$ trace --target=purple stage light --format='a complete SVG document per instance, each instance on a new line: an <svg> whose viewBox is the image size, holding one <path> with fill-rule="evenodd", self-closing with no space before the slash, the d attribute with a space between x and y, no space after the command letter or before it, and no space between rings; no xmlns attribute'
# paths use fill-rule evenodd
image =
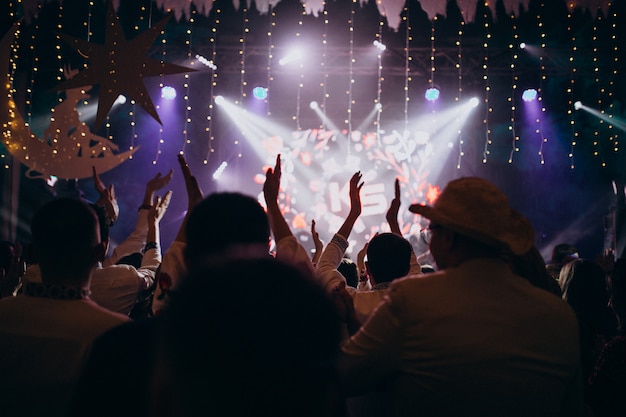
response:
<svg viewBox="0 0 626 417"><path fill-rule="evenodd" d="M536 89L527 89L523 91L522 97L523 101L528 102L530 102L536 100L538 94Z"/></svg>
<svg viewBox="0 0 626 417"><path fill-rule="evenodd" d="M430 88L426 90L425 94L425 98L429 101L436 101L439 97L440 91L436 88Z"/></svg>
<svg viewBox="0 0 626 417"><path fill-rule="evenodd" d="M163 86L161 89L161 96L163 99L172 100L176 98L176 91L173 87L169 86Z"/></svg>

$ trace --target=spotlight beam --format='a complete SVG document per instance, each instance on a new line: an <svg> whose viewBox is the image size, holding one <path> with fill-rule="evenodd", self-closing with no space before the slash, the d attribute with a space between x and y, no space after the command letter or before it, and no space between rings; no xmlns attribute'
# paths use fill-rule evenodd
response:
<svg viewBox="0 0 626 417"><path fill-rule="evenodd" d="M597 110L587 106L579 102L575 102L575 108L585 111L608 123L616 128L626 132L626 121L620 119L612 116L613 115L608 115Z"/></svg>

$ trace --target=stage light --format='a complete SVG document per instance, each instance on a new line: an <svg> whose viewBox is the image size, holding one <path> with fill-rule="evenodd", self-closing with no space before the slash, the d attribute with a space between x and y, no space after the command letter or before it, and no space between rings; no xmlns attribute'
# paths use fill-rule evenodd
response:
<svg viewBox="0 0 626 417"><path fill-rule="evenodd" d="M382 110L382 104L379 102L380 103L376 103L375 108L375 110L379 110L378 111Z"/></svg>
<svg viewBox="0 0 626 417"><path fill-rule="evenodd" d="M198 54L196 54L195 57L199 62L213 70L217 70L217 67L212 60L210 60Z"/></svg>
<svg viewBox="0 0 626 417"><path fill-rule="evenodd" d="M279 60L279 65L283 66L291 62L298 60L302 57L302 53L299 49L295 49L291 51L285 56Z"/></svg>
<svg viewBox="0 0 626 417"><path fill-rule="evenodd" d="M176 91L173 87L169 86L163 86L161 89L161 97L168 100L172 100L176 98Z"/></svg>
<svg viewBox="0 0 626 417"><path fill-rule="evenodd" d="M216 105L221 105L225 103L225 98L223 96L219 95L217 96L216 96L214 100Z"/></svg>
<svg viewBox="0 0 626 417"><path fill-rule="evenodd" d="M54 187L58 180L58 177L53 175L49 175L49 177L45 180L47 185L50 187Z"/></svg>
<svg viewBox="0 0 626 417"><path fill-rule="evenodd" d="M575 110L579 110L582 106L582 102L580 101L576 101L574 104L574 108Z"/></svg>
<svg viewBox="0 0 626 417"><path fill-rule="evenodd" d="M523 101L528 102L530 102L536 100L538 93L536 89L527 89L523 91L522 97Z"/></svg>
<svg viewBox="0 0 626 417"><path fill-rule="evenodd" d="M526 47L526 43L523 42L519 44L519 48L521 49L525 49Z"/></svg>
<svg viewBox="0 0 626 417"><path fill-rule="evenodd" d="M212 176L214 180L215 180L219 179L222 174L228 165L229 164L225 161L223 161L215 171Z"/></svg>
<svg viewBox="0 0 626 417"><path fill-rule="evenodd" d="M259 100L265 100L268 96L268 88L258 86L253 89L253 97Z"/></svg>
<svg viewBox="0 0 626 417"><path fill-rule="evenodd" d="M310 104L310 108L314 110L319 108L319 105L317 101L311 101Z"/></svg>
<svg viewBox="0 0 626 417"><path fill-rule="evenodd" d="M436 101L439 97L440 92L439 91L437 88L430 88L426 90L425 94L425 98L429 101Z"/></svg>
<svg viewBox="0 0 626 417"><path fill-rule="evenodd" d="M385 51L386 49L386 45L385 45L379 41L378 40L374 40L373 43L374 46L381 51Z"/></svg>
<svg viewBox="0 0 626 417"><path fill-rule="evenodd" d="M127 100L127 98L123 95L119 95L115 101L114 104L125 104Z"/></svg>
<svg viewBox="0 0 626 417"><path fill-rule="evenodd" d="M474 108L478 106L479 102L479 99L475 97L474 97L469 101L470 107Z"/></svg>

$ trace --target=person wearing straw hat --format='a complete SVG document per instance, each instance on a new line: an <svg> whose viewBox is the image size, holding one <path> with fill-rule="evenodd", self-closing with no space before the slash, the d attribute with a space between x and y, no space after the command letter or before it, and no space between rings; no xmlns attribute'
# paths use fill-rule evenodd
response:
<svg viewBox="0 0 626 417"><path fill-rule="evenodd" d="M494 185L482 178L469 177L450 181L432 207L415 203L408 210L431 220L425 235L439 271L428 275L410 276L392 283L384 300L370 318L342 347L340 370L346 395L356 395L385 386L390 398L389 415L398 416L577 416L582 415L582 382L576 318L570 308L559 298L530 284L527 280L512 273L506 254L523 254L533 247L534 233L530 222L511 207L505 194Z"/></svg>

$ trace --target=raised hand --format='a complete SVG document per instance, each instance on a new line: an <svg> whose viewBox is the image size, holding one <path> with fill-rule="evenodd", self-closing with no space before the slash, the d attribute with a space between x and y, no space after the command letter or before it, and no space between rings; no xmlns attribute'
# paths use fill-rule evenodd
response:
<svg viewBox="0 0 626 417"><path fill-rule="evenodd" d="M150 209L148 215L148 219L156 223L160 222L168 208L172 195L172 191L168 191L163 197L157 196L154 203Z"/></svg>
<svg viewBox="0 0 626 417"><path fill-rule="evenodd" d="M276 163L274 169L268 168L266 175L266 179L263 188L264 197L267 204L271 201L277 201L279 193L280 187L280 183L282 171L281 166L281 159L280 161L281 154L278 154L276 158Z"/></svg>
<svg viewBox="0 0 626 417"><path fill-rule="evenodd" d="M100 178L94 166L92 166L93 179L96 190L100 195L99 199L95 203L96 205L103 206L106 211L107 218L111 226L118 219L119 213L119 207L115 193L114 185L112 184L107 188Z"/></svg>
<svg viewBox="0 0 626 417"><path fill-rule="evenodd" d="M146 185L146 189L148 189L154 192L161 189L168 184L171 180L173 176L173 170L170 169L167 175L163 176L160 172L155 175L152 179L150 179Z"/></svg>
<svg viewBox="0 0 626 417"><path fill-rule="evenodd" d="M362 187L364 183L360 182L362 178L362 175L360 171L357 171L352 177L350 181L350 188L349 192L350 200L351 204L350 213L357 216L361 214L362 208L360 193Z"/></svg>
<svg viewBox="0 0 626 417"><path fill-rule="evenodd" d="M184 155L178 153L178 161L182 171L186 187L188 199L188 212L203 199L203 194L200 188L195 176L193 176Z"/></svg>
<svg viewBox="0 0 626 417"><path fill-rule="evenodd" d="M315 253L312 259L314 263L318 261L322 253L323 247L323 243L319 237L319 233L316 230L316 223L314 219L313 219L311 223L311 233L312 237L315 247Z"/></svg>
<svg viewBox="0 0 626 417"><path fill-rule="evenodd" d="M386 219L390 227L392 233L399 235L401 235L401 232L398 221L398 217L399 209L401 204L400 197L400 188L399 179L396 177L394 187L394 197L391 202L388 210L386 214Z"/></svg>

